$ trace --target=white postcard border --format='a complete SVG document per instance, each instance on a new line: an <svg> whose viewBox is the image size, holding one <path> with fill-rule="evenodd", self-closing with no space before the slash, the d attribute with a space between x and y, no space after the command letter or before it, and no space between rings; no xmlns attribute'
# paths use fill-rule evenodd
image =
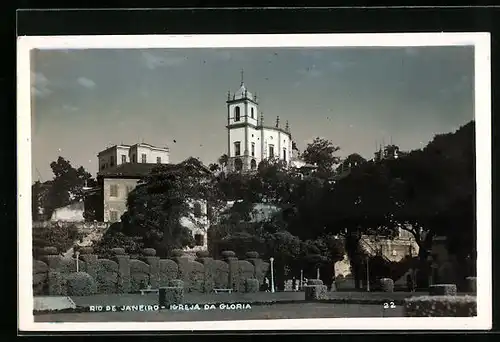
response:
<svg viewBox="0 0 500 342"><path fill-rule="evenodd" d="M20 331L144 331L161 330L165 331L242 330L254 331L263 330L479 330L490 329L492 324L491 200L491 80L490 33L397 33L391 34L298 34L254 35L186 35L170 36L164 35L90 36L18 36L17 69L18 82L17 113L18 240L18 322ZM476 132L477 230L477 263L477 317L465 318L343 318L227 321L179 322L136 322L40 323L34 322L32 281L31 188L31 76L30 53L31 49L104 49L189 48L324 47L400 47L423 46L451 46L455 45L473 45L475 49L475 110Z"/></svg>

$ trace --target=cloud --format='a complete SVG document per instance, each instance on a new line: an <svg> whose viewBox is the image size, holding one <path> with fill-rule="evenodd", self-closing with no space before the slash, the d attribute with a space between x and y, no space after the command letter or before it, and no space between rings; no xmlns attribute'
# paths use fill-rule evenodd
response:
<svg viewBox="0 0 500 342"><path fill-rule="evenodd" d="M143 62L148 69L153 70L159 67L169 67L178 66L184 63L185 58L178 56L174 56L168 53L162 52L164 53L153 53L145 51L141 53L141 58Z"/></svg>
<svg viewBox="0 0 500 342"><path fill-rule="evenodd" d="M86 88L91 89L95 87L96 85L96 83L90 79L89 79L85 77L79 77L77 80L78 83L82 86Z"/></svg>
<svg viewBox="0 0 500 342"><path fill-rule="evenodd" d="M31 82L32 86L31 87L32 93L36 96L40 98L44 98L48 96L54 92L50 88L49 90L50 82L44 74L40 72L35 72L37 73L31 73Z"/></svg>

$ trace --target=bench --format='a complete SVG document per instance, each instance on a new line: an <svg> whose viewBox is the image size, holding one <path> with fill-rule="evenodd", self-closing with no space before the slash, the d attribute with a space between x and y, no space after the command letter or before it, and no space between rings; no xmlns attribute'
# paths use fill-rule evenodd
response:
<svg viewBox="0 0 500 342"><path fill-rule="evenodd" d="M226 292L230 294L231 294L233 290L231 289L213 289L214 293L216 293L216 294L220 292Z"/></svg>
<svg viewBox="0 0 500 342"><path fill-rule="evenodd" d="M159 293L159 289L141 289L140 291L142 296L143 295L146 293Z"/></svg>

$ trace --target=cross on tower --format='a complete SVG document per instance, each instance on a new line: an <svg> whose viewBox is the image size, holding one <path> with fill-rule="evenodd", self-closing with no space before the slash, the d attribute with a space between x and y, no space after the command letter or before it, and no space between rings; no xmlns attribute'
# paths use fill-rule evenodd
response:
<svg viewBox="0 0 500 342"><path fill-rule="evenodd" d="M244 83L244 71L245 70L241 69L241 85L245 84Z"/></svg>

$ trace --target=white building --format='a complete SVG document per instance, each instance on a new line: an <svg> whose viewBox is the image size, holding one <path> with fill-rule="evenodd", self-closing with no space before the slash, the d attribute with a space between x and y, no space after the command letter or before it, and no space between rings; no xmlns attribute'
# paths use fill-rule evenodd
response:
<svg viewBox="0 0 500 342"><path fill-rule="evenodd" d="M227 141L228 171L242 171L255 170L261 161L267 159L278 159L285 162L288 166L292 158L292 138L289 127L288 121L283 129L280 124L279 115L274 124L265 124L262 111L259 118L259 105L257 101L257 96L248 91L242 79L239 90L233 94L228 91L227 106L227 129L228 139Z"/></svg>
<svg viewBox="0 0 500 342"><path fill-rule="evenodd" d="M158 147L144 143L139 143L132 145L127 145L123 144L110 147L98 153L99 171L103 170L127 163L150 163L169 164L169 148L165 147Z"/></svg>

